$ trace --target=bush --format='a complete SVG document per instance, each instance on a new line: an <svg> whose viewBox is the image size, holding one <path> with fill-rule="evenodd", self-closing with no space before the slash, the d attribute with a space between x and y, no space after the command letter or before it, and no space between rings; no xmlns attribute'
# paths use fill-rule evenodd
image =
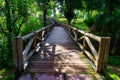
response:
<svg viewBox="0 0 120 80"><path fill-rule="evenodd" d="M8 50L4 45L3 43L0 48L0 69L5 68L12 68L13 66L13 57L10 57L8 54ZM11 53L12 55L12 52Z"/></svg>

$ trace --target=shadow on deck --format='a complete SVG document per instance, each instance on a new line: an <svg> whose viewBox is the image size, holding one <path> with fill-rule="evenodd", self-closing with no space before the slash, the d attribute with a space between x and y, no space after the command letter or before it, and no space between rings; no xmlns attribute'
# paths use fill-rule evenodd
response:
<svg viewBox="0 0 120 80"><path fill-rule="evenodd" d="M70 36L62 27L57 26L53 28L53 29L45 41L44 45L42 47L39 52L36 53L33 57L25 72L27 73L25 74L18 79L20 80L94 80L93 76L94 75L90 74L95 72L90 64L87 60L86 58L80 49L75 43L74 41ZM99 80L102 80L100 77Z"/></svg>

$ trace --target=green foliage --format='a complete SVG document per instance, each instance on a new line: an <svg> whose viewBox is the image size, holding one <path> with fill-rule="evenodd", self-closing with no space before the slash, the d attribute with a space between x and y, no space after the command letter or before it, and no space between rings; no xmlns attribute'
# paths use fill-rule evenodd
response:
<svg viewBox="0 0 120 80"><path fill-rule="evenodd" d="M13 80L14 78L14 74L9 74L11 75L5 76L6 77L2 80Z"/></svg>
<svg viewBox="0 0 120 80"><path fill-rule="evenodd" d="M92 26L95 22L94 23L94 19L95 18L91 17L89 18L85 20L84 19L85 25L86 23L88 27L92 27Z"/></svg>
<svg viewBox="0 0 120 80"><path fill-rule="evenodd" d="M120 68L120 58L117 56L109 56L108 59L108 64L112 66L119 66Z"/></svg>
<svg viewBox="0 0 120 80"><path fill-rule="evenodd" d="M40 21L39 18L36 18L32 17L30 18L29 19L29 20L22 28L20 35L25 35L31 32L37 31L35 30L42 28L40 27L44 27L43 26Z"/></svg>
<svg viewBox="0 0 120 80"><path fill-rule="evenodd" d="M106 72L102 74L101 74L104 78L104 80L120 80L120 75L118 70L117 72L117 67L108 66ZM116 69L115 70L115 68L116 68Z"/></svg>
<svg viewBox="0 0 120 80"><path fill-rule="evenodd" d="M13 70L11 70L13 69L9 70L5 68L1 70L0 71L0 76L1 76L0 80L14 80L15 79Z"/></svg>
<svg viewBox="0 0 120 80"><path fill-rule="evenodd" d="M83 20L84 19L73 19L72 24L72 26L76 27L76 28L81 30L88 31L89 29L88 25L87 27L86 25Z"/></svg>
<svg viewBox="0 0 120 80"><path fill-rule="evenodd" d="M13 60L12 62L13 58L12 57L8 55L8 48L6 46L6 41L7 41L5 37L2 35L2 37L0 41L0 69L5 68L12 68L13 66ZM0 33L0 35L1 35L1 34ZM12 54L12 53L11 52L11 54Z"/></svg>
<svg viewBox="0 0 120 80"><path fill-rule="evenodd" d="M39 19L35 20L34 19L37 17L33 16L32 17L31 15L33 15L37 13L35 3L34 5L34 0L21 0L23 1L19 0L1 0L0 3L0 69L3 68L13 68L13 60L12 41L11 41L13 36L17 36L23 33L21 33L21 32L24 26L24 28L28 28L28 32L25 33L27 33L31 30L33 30L33 29L26 27L27 26L33 26L32 28L34 27L34 29L39 29L35 27L41 26L40 22L37 20ZM33 20L31 20L29 20L28 19L30 15L31 16L32 19L32 18L33 17L33 19ZM31 4L32 2L32 6ZM27 22L29 23L26 23Z"/></svg>

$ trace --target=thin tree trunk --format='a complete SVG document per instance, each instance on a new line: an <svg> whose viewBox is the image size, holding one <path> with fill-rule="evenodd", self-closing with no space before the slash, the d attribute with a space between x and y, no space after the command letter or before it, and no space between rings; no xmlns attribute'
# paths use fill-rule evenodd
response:
<svg viewBox="0 0 120 80"><path fill-rule="evenodd" d="M43 26L46 26L46 18L47 8L46 10L45 5L43 5Z"/></svg>
<svg viewBox="0 0 120 80"><path fill-rule="evenodd" d="M72 21L68 21L69 26L71 22Z"/></svg>
<svg viewBox="0 0 120 80"><path fill-rule="evenodd" d="M8 31L7 36L7 42L8 40L7 45L9 57L13 58L12 57L12 52L11 54L12 50L12 41L11 40L12 36L12 32L11 21L10 8L10 0L5 0L5 4L6 2L5 6L6 10L5 14L6 16L6 26Z"/></svg>
<svg viewBox="0 0 120 80"><path fill-rule="evenodd" d="M9 32L12 32L11 24L11 20L10 9L10 1L9 0L5 0L6 4L5 3L6 13L5 11L6 17L6 26Z"/></svg>
<svg viewBox="0 0 120 80"><path fill-rule="evenodd" d="M119 47L120 43L119 41L120 41L119 35L117 34L116 34L114 43L115 42L114 46L113 44L113 54L118 55L120 55L119 53L120 49Z"/></svg>

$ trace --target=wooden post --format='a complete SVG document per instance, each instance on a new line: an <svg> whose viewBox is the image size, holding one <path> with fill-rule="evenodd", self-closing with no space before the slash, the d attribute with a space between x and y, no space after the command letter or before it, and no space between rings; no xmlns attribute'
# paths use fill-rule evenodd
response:
<svg viewBox="0 0 120 80"><path fill-rule="evenodd" d="M32 49L33 51L36 47L37 41L36 37L37 39L37 34L35 33L33 37L34 37L34 40L32 46L33 44Z"/></svg>
<svg viewBox="0 0 120 80"><path fill-rule="evenodd" d="M99 45L98 57L97 61L96 72L105 72L105 70L107 66L107 62L109 51L110 41L110 37L101 37Z"/></svg>
<svg viewBox="0 0 120 80"><path fill-rule="evenodd" d="M83 52L85 55L85 51L87 47L87 43L85 39L85 35L84 34L83 45Z"/></svg>
<svg viewBox="0 0 120 80"><path fill-rule="evenodd" d="M21 72L22 70L23 72L23 48L22 44L23 46L22 42L22 38L20 37L17 37L13 38L13 57L15 68L15 78L17 79L19 76Z"/></svg>

